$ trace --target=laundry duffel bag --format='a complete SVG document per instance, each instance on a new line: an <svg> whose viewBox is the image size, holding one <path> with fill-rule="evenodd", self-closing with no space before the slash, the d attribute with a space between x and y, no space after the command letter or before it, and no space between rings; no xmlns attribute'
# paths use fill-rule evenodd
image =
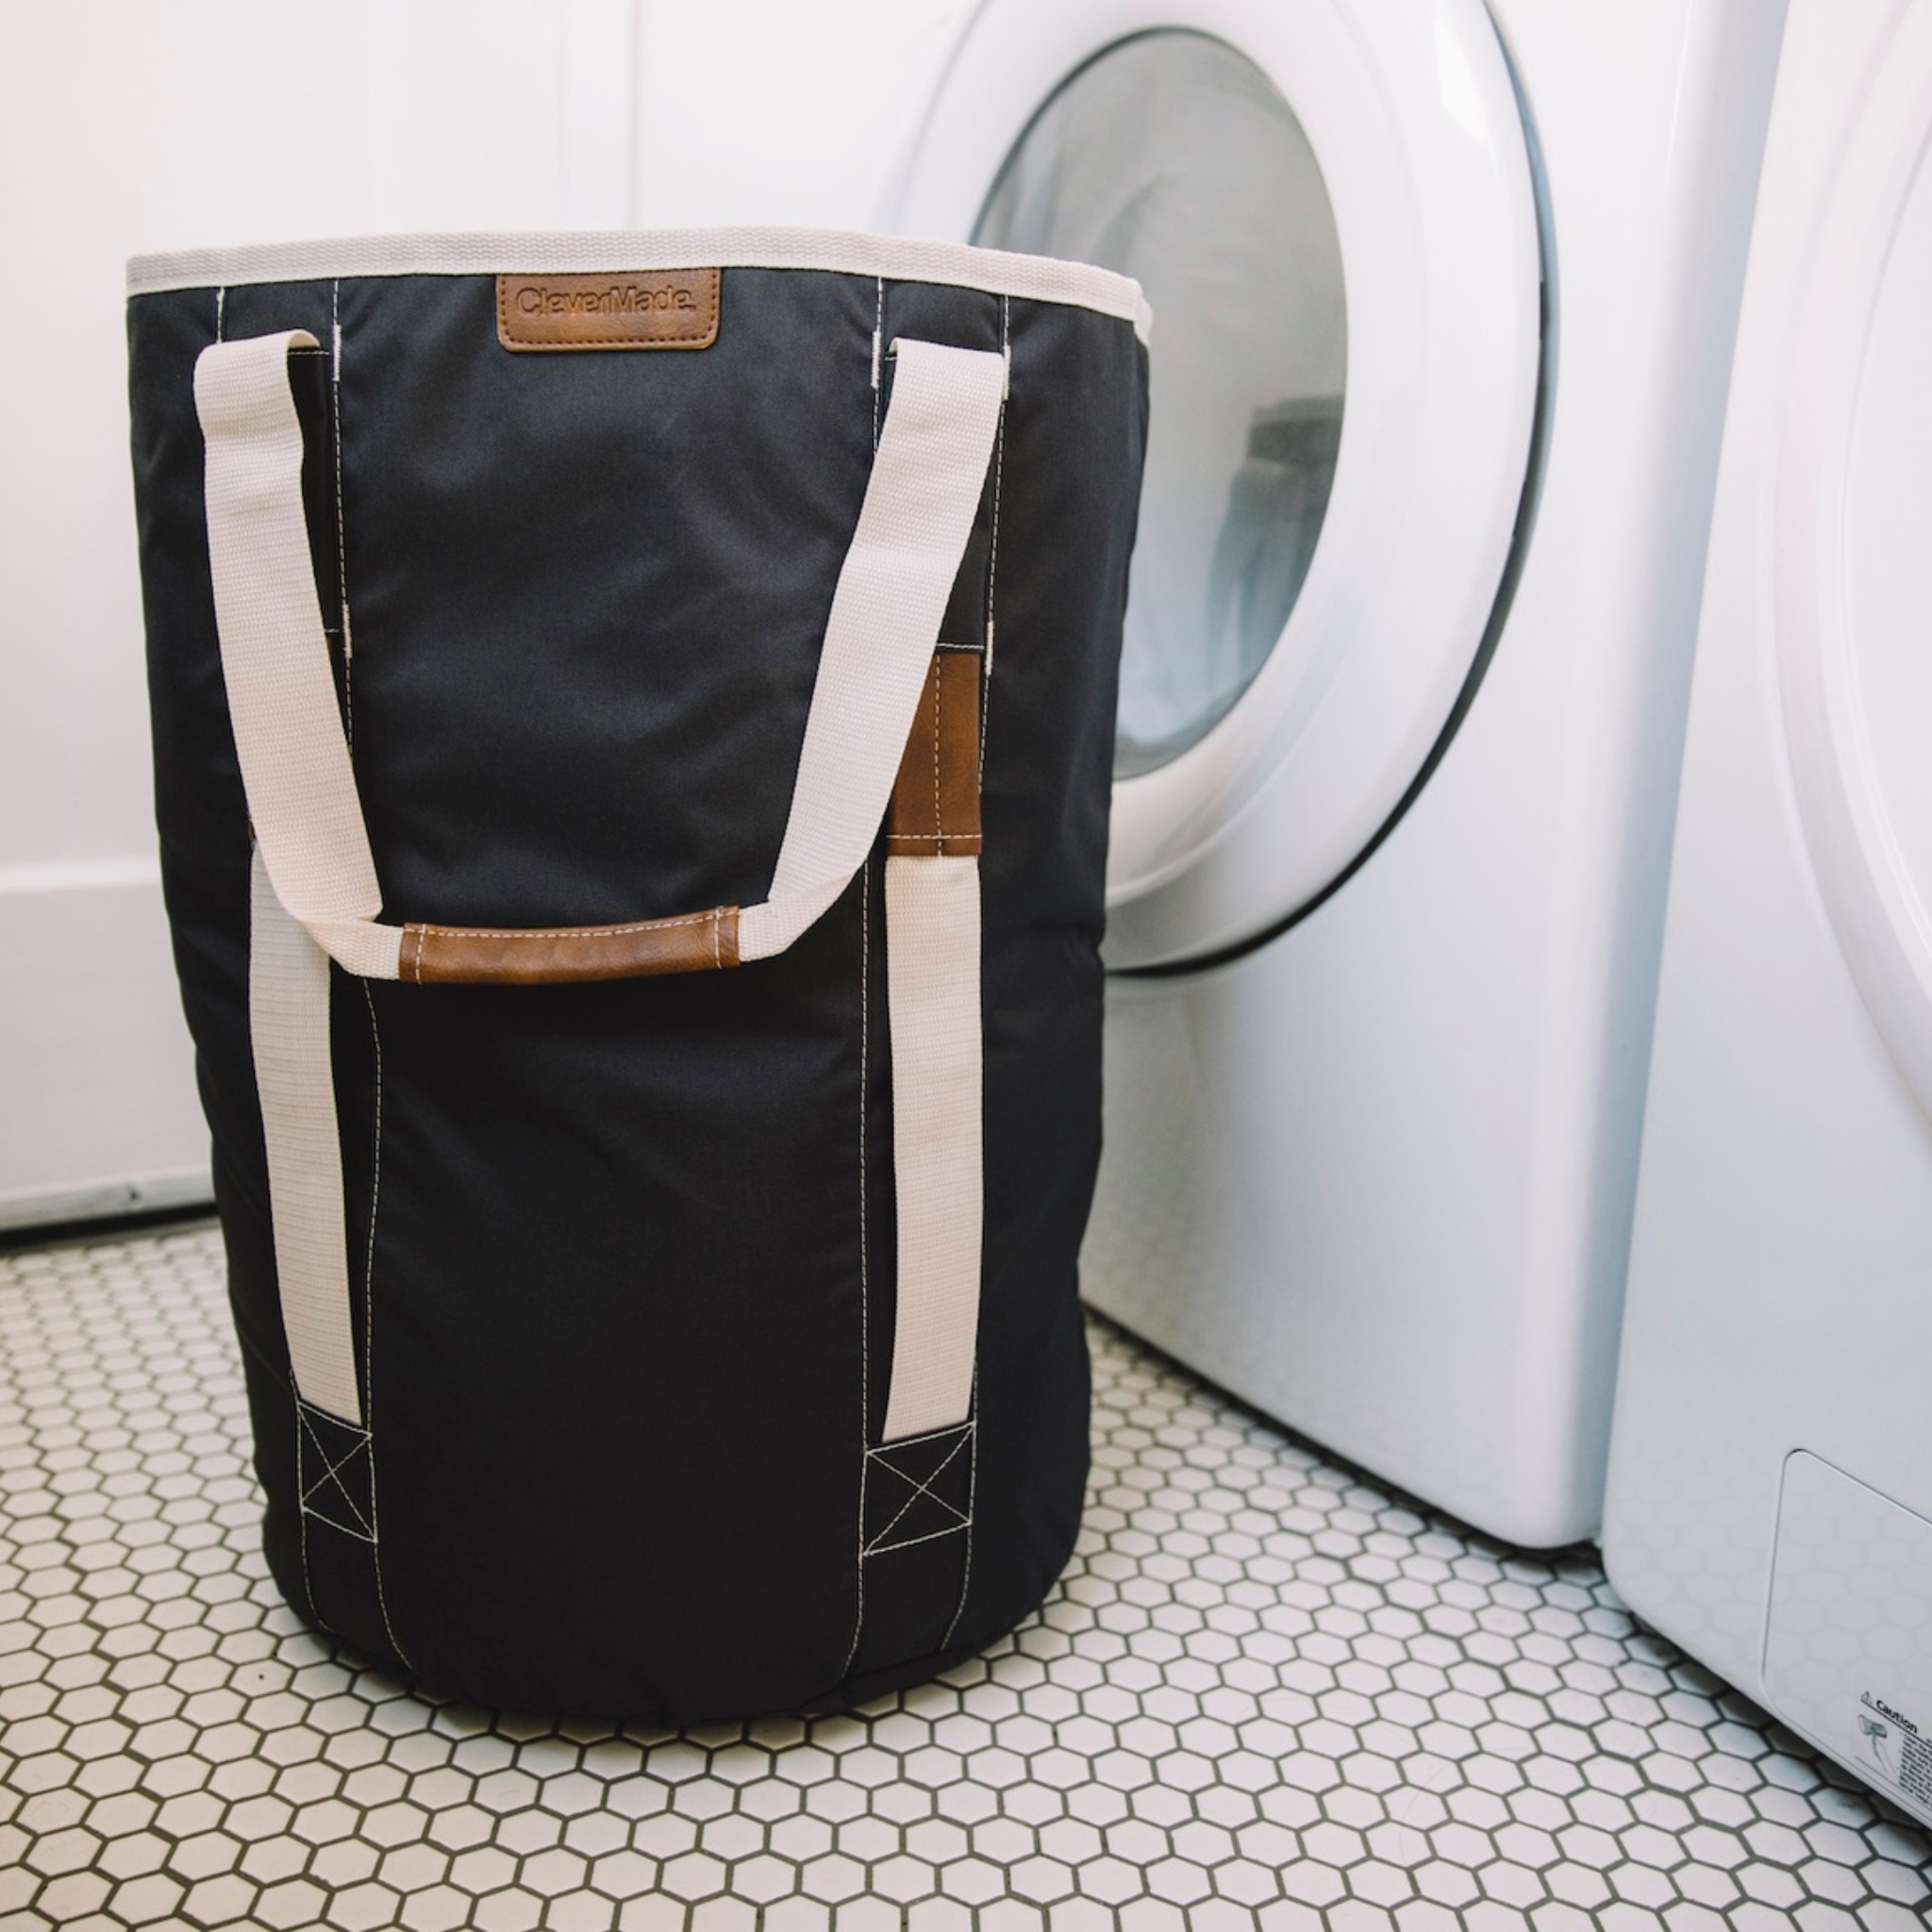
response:
<svg viewBox="0 0 1932 1932"><path fill-rule="evenodd" d="M1098 269L955 246L812 231L399 238L139 258L129 269L132 424L164 890L205 1105L275 1582L306 1620L433 1692L492 1706L672 1724L845 1706L946 1668L1015 1625L1053 1585L1076 1533L1086 1467L1087 1373L1075 1266L1098 1155L1103 887L1117 662L1145 432L1144 307L1134 283Z"/></svg>

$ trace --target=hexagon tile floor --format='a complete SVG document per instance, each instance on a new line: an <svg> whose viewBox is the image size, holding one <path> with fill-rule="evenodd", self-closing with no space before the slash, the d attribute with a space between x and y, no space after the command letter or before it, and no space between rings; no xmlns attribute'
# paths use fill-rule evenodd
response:
<svg viewBox="0 0 1932 1932"><path fill-rule="evenodd" d="M1100 1928L1901 1928L1932 1923L1927 1839L1628 1617L1587 1552L1524 1559L1384 1493L1103 1327L1097 1327L1096 1473L1079 1554L1041 1617L983 1659L858 1716L662 1735L530 1721L424 1702L304 1632L266 1581L216 1234L198 1228L0 1258L0 1927L651 1928L1100 1932Z"/></svg>

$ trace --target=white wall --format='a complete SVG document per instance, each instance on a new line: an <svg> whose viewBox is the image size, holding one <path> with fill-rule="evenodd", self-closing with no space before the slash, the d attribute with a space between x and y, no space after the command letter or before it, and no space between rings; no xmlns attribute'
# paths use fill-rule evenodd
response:
<svg viewBox="0 0 1932 1932"><path fill-rule="evenodd" d="M0 417L7 458L0 471L0 1227L196 1196L206 1191L206 1146L160 913L151 818L142 633L127 458L122 276L125 256L145 250L390 229L554 227L756 221L869 226L918 107L968 6L955 0L349 0L309 10L241 0L68 0L0 11Z"/></svg>
<svg viewBox="0 0 1932 1932"><path fill-rule="evenodd" d="M641 225L675 225L769 222L865 229L879 225L882 200L946 58L974 8L970 0L641 0L635 217Z"/></svg>

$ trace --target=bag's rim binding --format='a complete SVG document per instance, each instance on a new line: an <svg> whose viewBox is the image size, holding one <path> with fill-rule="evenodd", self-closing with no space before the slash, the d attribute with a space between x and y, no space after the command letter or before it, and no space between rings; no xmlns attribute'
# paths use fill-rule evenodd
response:
<svg viewBox="0 0 1932 1932"><path fill-rule="evenodd" d="M527 275L640 272L713 267L812 270L972 288L995 294L1080 307L1130 322L1142 341L1149 337L1153 313L1136 279L1097 266L934 240L827 229L743 226L719 228L378 235L139 255L126 264L129 297L184 290L304 280L412 275Z"/></svg>

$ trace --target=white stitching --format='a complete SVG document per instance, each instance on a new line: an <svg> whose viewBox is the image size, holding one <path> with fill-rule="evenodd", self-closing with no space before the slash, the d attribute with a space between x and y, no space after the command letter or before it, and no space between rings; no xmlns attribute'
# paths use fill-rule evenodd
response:
<svg viewBox="0 0 1932 1932"><path fill-rule="evenodd" d="M962 1423L949 1424L913 1435L899 1437L868 1451L871 1457L887 1459L910 1448L933 1441L950 1434L971 1430L976 1425L974 1420Z"/></svg>
<svg viewBox="0 0 1932 1932"><path fill-rule="evenodd" d="M367 980L361 980L371 1027L374 1069L371 1187L364 1283L363 1421L368 1451L371 1568L379 1611L392 1651L405 1669L413 1673L414 1666L396 1635L388 1604L380 1554L376 1464L373 1440L375 1299L374 1277L380 1193L380 1174L384 1112L384 1067L376 1010ZM332 282L331 306L333 359L332 379L337 504L339 591L342 626L346 739L351 759L354 754L352 645L346 572L346 530L343 485L343 438L341 387L342 339L339 308L340 281ZM420 980L421 941L419 938L417 966Z"/></svg>
<svg viewBox="0 0 1932 1932"><path fill-rule="evenodd" d="M374 1274L379 1201L384 1088L382 1057L377 1018L371 991L365 980L362 985L369 1013L375 1057L375 1112L368 1242L365 1268L364 1342L364 1422L373 1428L373 1341L375 1323ZM372 1562L379 1610L393 1651L407 1670L414 1668L395 1633L389 1608L381 1567L375 1466L372 1436L369 1454Z"/></svg>
<svg viewBox="0 0 1932 1932"><path fill-rule="evenodd" d="M369 1545L374 1552L376 1540L364 1531L351 1528L330 1517L319 1509L311 1508L305 1506L302 1512L305 1522L311 1519L325 1525L342 1535Z"/></svg>
<svg viewBox="0 0 1932 1932"><path fill-rule="evenodd" d="M942 738L941 692L942 683L939 662L935 660L931 667L934 700L933 737L933 774L935 814L935 838L943 840L944 832L941 788L941 763Z"/></svg>
<svg viewBox="0 0 1932 1932"><path fill-rule="evenodd" d="M962 1435L961 1440L923 1480L889 1462L885 1466L912 1487L912 1492L867 1548L865 1554L874 1554L923 1495L964 1524L970 1520L969 1511L962 1511L938 1495L931 1487L953 1463L967 1445L967 1438Z"/></svg>
<svg viewBox="0 0 1932 1932"><path fill-rule="evenodd" d="M839 1677L841 1681L849 1674L862 1638L865 1618L864 1566L868 1553L865 1538L865 1514L872 1451L867 1444L870 1389L868 1191L867 1177L867 1121L869 1103L870 873L870 858L861 866L860 1083L858 1126L858 1166L861 1372L859 1381L859 1439L862 1450L857 1519L856 1602L853 1636Z"/></svg>
<svg viewBox="0 0 1932 1932"><path fill-rule="evenodd" d="M965 1446L974 1424L955 1425L960 1438L924 1477L891 1460L892 1456L904 1450L939 1441L948 1431L939 1431L924 1437L902 1440L870 1452L873 1458L883 1463L891 1474L919 1490L930 1492L930 1487L952 1463Z"/></svg>
<svg viewBox="0 0 1932 1932"><path fill-rule="evenodd" d="M884 1467L911 1488L911 1494L873 1540L867 1551L869 1556L884 1545L884 1540L891 1534L923 1496L963 1524L971 1520L970 1507L963 1510L938 1494L932 1487L958 1457L961 1450L967 1446L964 1435L960 1440L923 1480L888 1460Z"/></svg>
<svg viewBox="0 0 1932 1932"><path fill-rule="evenodd" d="M856 1605L853 1635L840 1677L847 1676L859 1650L865 1624L865 1515L871 1451L869 1445L870 1359L869 1345L869 1207L868 1175L870 930L870 856L861 865L860 1084L858 1118L858 1189L861 1370L858 1397L861 1457L856 1533ZM884 277L876 278L875 324L872 347L873 447L875 458L880 435L881 345L883 340Z"/></svg>
<svg viewBox="0 0 1932 1932"><path fill-rule="evenodd" d="M873 433L874 455L877 448L880 433L880 410L882 381L881 349L883 341L884 277L876 277L875 323L872 347Z"/></svg>
<svg viewBox="0 0 1932 1932"><path fill-rule="evenodd" d="M983 785L994 640L994 597L998 534L1003 481L1005 421L1010 391L1011 370L1010 339L1010 297L1001 295L1002 350L1007 371L1007 388L1003 395L995 443L992 517L990 542L980 731L980 778ZM978 1438L976 1425L978 1363L975 1359L971 1395L972 1448L969 1472L968 1522L959 1593L955 1612L941 1641L942 1650L951 1644L967 1605L971 1580L974 1542L971 1533L976 1504Z"/></svg>
<svg viewBox="0 0 1932 1932"><path fill-rule="evenodd" d="M941 1639L941 1651L950 1646L967 1604L971 1576L974 1541L971 1532L976 1517L977 1447L976 1409L978 1368L975 1360L972 1395L974 1422L971 1433L972 1450L969 1465L968 1492L965 1527L968 1532L965 1542L959 1594L954 1615Z"/></svg>
<svg viewBox="0 0 1932 1932"><path fill-rule="evenodd" d="M724 908L720 908L696 915L641 921L623 925L603 928L571 927L541 929L490 929L419 924L415 928L418 941L417 975L420 980L422 941L425 935L451 936L465 939L519 940L593 939L624 936L645 931L658 930L718 921Z"/></svg>
<svg viewBox="0 0 1932 1932"><path fill-rule="evenodd" d="M867 1551L868 1557L893 1553L965 1531L969 1533L974 1524L970 1517L938 1530L930 1532L891 1544L874 1546ZM950 1625L941 1642L941 1649L949 1640L952 1633ZM969 1535L968 1547L970 1553L971 1542Z"/></svg>
<svg viewBox="0 0 1932 1932"><path fill-rule="evenodd" d="M343 672L346 746L352 761L356 750L353 696L353 641L346 585L345 535L341 397L341 368L342 337L339 315L339 281L331 283L332 359L331 372L331 408L334 436L335 485L338 544L337 548L339 604Z"/></svg>
<svg viewBox="0 0 1932 1932"><path fill-rule="evenodd" d="M994 599L1000 513L1002 501L1005 421L1010 387L1009 297L1001 296L1002 327L1002 353L1007 364L1008 383L1003 394L995 441L992 503L988 571L980 731L980 762L983 780L991 678L992 674L994 650Z"/></svg>
<svg viewBox="0 0 1932 1932"><path fill-rule="evenodd" d="M308 1559L308 1521L310 1512L302 1505L301 1494L303 1465L304 1423L301 1414L299 1398L291 1390L296 1425L294 1445L297 1488L298 1541L304 1590L312 1621L325 1630L332 1629L321 1613L315 1595Z"/></svg>
<svg viewBox="0 0 1932 1932"><path fill-rule="evenodd" d="M867 1447L870 1386L869 1284L869 1159L868 1140L870 1095L870 857L861 866L860 1081L858 1140L861 1374L858 1394L859 1441L863 1452ZM864 1522L869 1482L869 1455L861 1455L858 1523L858 1614L847 1669L857 1654L864 1624ZM880 313L883 306L883 280L879 284Z"/></svg>
<svg viewBox="0 0 1932 1932"><path fill-rule="evenodd" d="M870 856L861 866L860 1080L858 1118L858 1187L861 1372L858 1397L861 1457L856 1534L856 1599L854 1630L840 1679L848 1675L862 1641L865 1620L865 1514L870 1463L869 1430L870 1374L869 1325L869 1214L868 1157L870 994ZM873 448L875 458L880 436L883 325L885 281L876 277L875 322L872 346Z"/></svg>
<svg viewBox="0 0 1932 1932"><path fill-rule="evenodd" d="M356 1517L367 1532L369 1527L342 1481L341 1474L356 1457L370 1448L368 1434L362 1431L340 1458L331 1462L331 1453L309 1420L307 1406L297 1399L297 1411L303 1433L314 1445L318 1458L324 1465L323 1474L311 1483L306 1483L298 1465L298 1504L305 1513L322 1514L308 1509L310 1500L331 1482L351 1515ZM340 1418L330 1418L338 1426L353 1431L354 1425L341 1422Z"/></svg>
<svg viewBox="0 0 1932 1932"><path fill-rule="evenodd" d="M366 1538L373 1542L374 1534L341 1476L341 1473L367 1444L360 1444L340 1462L314 1482L299 1500L305 1512L328 1520L319 1507L314 1507L315 1499L325 1489L332 1489L336 1497L343 1502L347 1512L359 1524Z"/></svg>
<svg viewBox="0 0 1932 1932"><path fill-rule="evenodd" d="M314 1444L319 1457L325 1466L322 1474L303 1493L312 1493L325 1482L336 1477L354 1457L367 1446L367 1433L339 1418L329 1417L331 1423L355 1438L341 1457L331 1462L332 1452L308 1420L308 1406L304 1405L302 1419L308 1438Z"/></svg>
<svg viewBox="0 0 1932 1932"><path fill-rule="evenodd" d="M300 1500L305 1507L310 1507L325 1489L334 1488L346 1503L349 1513L362 1523L366 1533L368 1526L362 1511L357 1507L353 1497L348 1494L342 1473L366 1447L366 1443L359 1443L315 1479L303 1493Z"/></svg>
<svg viewBox="0 0 1932 1932"><path fill-rule="evenodd" d="M219 287L215 291L215 340L219 344L224 339L225 287Z"/></svg>

